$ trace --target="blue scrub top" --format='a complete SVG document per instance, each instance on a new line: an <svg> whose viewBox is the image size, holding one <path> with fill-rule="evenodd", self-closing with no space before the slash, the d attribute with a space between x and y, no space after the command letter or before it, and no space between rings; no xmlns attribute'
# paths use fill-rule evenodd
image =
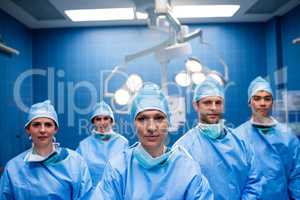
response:
<svg viewBox="0 0 300 200"><path fill-rule="evenodd" d="M134 156L133 152L137 145L124 152L120 156L109 161L105 169L102 181L98 185L90 199L99 199L130 200L138 199L149 200L157 200L161 199L176 200L190 200L199 199L212 200L214 196L206 179L202 174L200 169L196 162L192 160L192 159L183 148L177 148L170 155L166 162L149 169L143 167Z"/></svg>
<svg viewBox="0 0 300 200"><path fill-rule="evenodd" d="M103 140L95 135L96 134L91 135L80 142L80 143L76 151L82 155L82 157L86 160L93 182L93 186L95 187L98 183L101 180L104 168L108 160L120 154L123 150L128 148L128 143L127 139L120 135L121 134L113 133L111 137L107 140Z"/></svg>
<svg viewBox="0 0 300 200"><path fill-rule="evenodd" d="M259 171L264 178L262 199L268 200L270 199L274 200L289 199L300 199L300 144L298 138L285 126L279 123L273 128L272 132L264 134L259 132L258 128L252 125L250 121L247 121L236 129L235 130L235 134L249 143L254 150L257 157L258 166Z"/></svg>
<svg viewBox="0 0 300 200"><path fill-rule="evenodd" d="M33 200L50 199L73 200L80 199L91 190L92 186L91 178L86 164L82 157L77 152L64 148L63 148L59 151L64 153L63 159L57 160L52 159L54 162L32 162L24 161L24 158L28 152L28 150L17 156L8 162L0 181L0 200L6 200L16 199L19 200Z"/></svg>
<svg viewBox="0 0 300 200"><path fill-rule="evenodd" d="M204 135L198 127L193 128L180 138L174 145L175 146L182 145L200 166L205 177L206 176L211 187L214 193L215 199L220 200L226 199L229 200L252 199L257 199L261 192L261 180L258 175L255 168L255 159L251 150L244 142L232 133L232 130L226 127L224 130L226 135L219 139L214 140Z"/></svg>

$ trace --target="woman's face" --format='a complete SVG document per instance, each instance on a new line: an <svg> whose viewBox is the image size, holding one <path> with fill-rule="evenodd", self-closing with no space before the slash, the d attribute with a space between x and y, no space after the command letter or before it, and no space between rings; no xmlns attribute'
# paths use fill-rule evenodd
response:
<svg viewBox="0 0 300 200"><path fill-rule="evenodd" d="M138 135L139 140L143 147L149 149L153 149L161 147L163 145L167 135L168 125L168 121L166 116L163 112L156 110L147 110L139 113L135 119L135 125Z"/></svg>
<svg viewBox="0 0 300 200"><path fill-rule="evenodd" d="M27 133L31 136L32 140L33 144L34 142L35 147L41 148L46 147L53 144L53 137L56 133L57 131L57 127L54 121L54 120L48 118L42 117L41 118L37 118L31 121L27 128Z"/></svg>

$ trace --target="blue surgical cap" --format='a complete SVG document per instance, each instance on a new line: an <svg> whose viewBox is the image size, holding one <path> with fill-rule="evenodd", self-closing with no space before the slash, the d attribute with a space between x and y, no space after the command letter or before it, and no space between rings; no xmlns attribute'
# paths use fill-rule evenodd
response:
<svg viewBox="0 0 300 200"><path fill-rule="evenodd" d="M269 93L273 96L273 95L270 83L261 77L260 76L256 78L250 83L250 84L248 88L248 101L249 103L251 99L253 95L254 95L258 92L261 91L265 91Z"/></svg>
<svg viewBox="0 0 300 200"><path fill-rule="evenodd" d="M147 83L143 85L143 86L139 91L135 97L132 102L131 109L131 114L134 120L140 112L147 110L152 110L152 109L161 111L162 112L167 116L169 122L169 108L167 99L159 87L159 86L153 83Z"/></svg>
<svg viewBox="0 0 300 200"><path fill-rule="evenodd" d="M114 123L114 117L113 112L111 108L108 104L103 101L100 102L95 104L95 106L93 108L92 115L91 113L90 121L92 122L94 117L99 116L109 116L112 120Z"/></svg>
<svg viewBox="0 0 300 200"><path fill-rule="evenodd" d="M46 100L46 101L38 103L32 105L29 111L27 122L26 121L25 128L30 124L31 120L32 121L35 119L43 117L53 119L56 124L57 127L59 127L58 119L57 114L53 106L50 101L51 100Z"/></svg>
<svg viewBox="0 0 300 200"><path fill-rule="evenodd" d="M224 99L224 89L222 85L214 79L210 77L209 77L205 79L201 84L197 85L194 91L194 95L193 100L196 102L202 99L203 98L213 96L218 96Z"/></svg>

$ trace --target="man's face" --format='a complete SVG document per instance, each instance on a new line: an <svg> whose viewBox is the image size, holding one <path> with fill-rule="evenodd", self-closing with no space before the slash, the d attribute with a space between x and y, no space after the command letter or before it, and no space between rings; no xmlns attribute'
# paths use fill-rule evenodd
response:
<svg viewBox="0 0 300 200"><path fill-rule="evenodd" d="M270 112L272 108L273 101L272 96L269 92L264 91L260 91L251 97L250 105L252 110L252 115L256 116L257 117L268 117Z"/></svg>
<svg viewBox="0 0 300 200"><path fill-rule="evenodd" d="M95 125L96 131L103 133L110 131L112 127L113 122L110 116L97 116L93 118L93 124Z"/></svg>
<svg viewBox="0 0 300 200"><path fill-rule="evenodd" d="M146 110L138 114L135 120L135 125L138 135L139 140L143 147L147 149L155 149L160 147L163 145L167 135L168 123L168 121L166 115L160 111L156 110Z"/></svg>
<svg viewBox="0 0 300 200"><path fill-rule="evenodd" d="M218 96L212 96L210 97L205 97L196 102L193 103L194 107L198 114L199 120L201 123L212 124L218 123L220 119L222 116L224 109L224 99Z"/></svg>
<svg viewBox="0 0 300 200"><path fill-rule="evenodd" d="M31 121L29 125L27 127L27 133L31 136L32 140L32 141L36 147L47 147L53 143L53 137L56 133L57 132L57 128L55 123L52 119L41 117L42 118L37 118Z"/></svg>

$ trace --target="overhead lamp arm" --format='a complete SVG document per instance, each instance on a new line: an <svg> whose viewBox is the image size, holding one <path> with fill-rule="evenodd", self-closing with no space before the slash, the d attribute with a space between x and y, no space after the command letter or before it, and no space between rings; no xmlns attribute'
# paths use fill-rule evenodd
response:
<svg viewBox="0 0 300 200"><path fill-rule="evenodd" d="M21 53L19 51L15 49L5 45L6 44L4 44L0 42L0 51L4 51L2 52L9 54L14 54L18 55Z"/></svg>
<svg viewBox="0 0 300 200"><path fill-rule="evenodd" d="M127 63L138 58L142 57L154 52L167 46L170 45L171 41L170 37L169 39L168 39L161 43L157 45L144 50L140 51L136 53L125 56L125 63Z"/></svg>

